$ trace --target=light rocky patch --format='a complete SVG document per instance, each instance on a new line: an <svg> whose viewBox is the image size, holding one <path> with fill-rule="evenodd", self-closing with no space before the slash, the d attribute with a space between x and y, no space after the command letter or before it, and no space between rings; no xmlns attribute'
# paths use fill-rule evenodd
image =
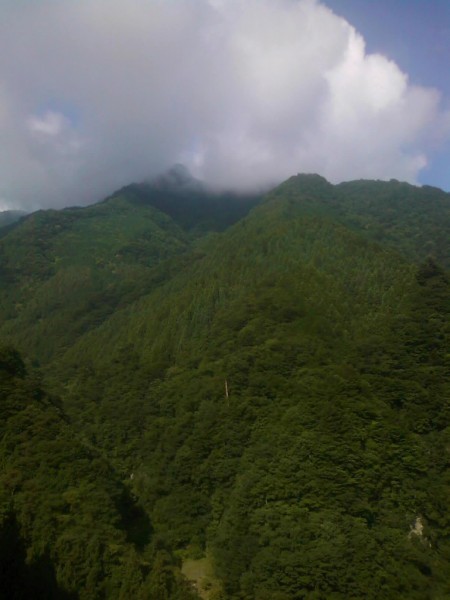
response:
<svg viewBox="0 0 450 600"><path fill-rule="evenodd" d="M410 529L408 536L409 539L412 539L413 536L417 536L420 539L430 547L431 547L431 543L428 540L424 535L424 524L423 519L419 514L416 518L413 524Z"/></svg>
<svg viewBox="0 0 450 600"><path fill-rule="evenodd" d="M413 526L412 524L408 537L410 538L414 535L416 535L419 537L423 537L423 531L424 527L422 518L423 517L419 516L415 519Z"/></svg>
<svg viewBox="0 0 450 600"><path fill-rule="evenodd" d="M210 559L207 557L199 559L190 559L190 558L183 560L182 569L183 574L192 584L194 588L202 600L218 600L222 597L221 592L221 587L217 580L215 579Z"/></svg>

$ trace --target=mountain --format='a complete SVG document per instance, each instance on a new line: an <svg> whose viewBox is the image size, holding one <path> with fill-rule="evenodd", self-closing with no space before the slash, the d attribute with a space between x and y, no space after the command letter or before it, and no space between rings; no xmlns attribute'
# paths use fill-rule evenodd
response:
<svg viewBox="0 0 450 600"><path fill-rule="evenodd" d="M84 598L150 597L227 599L416 599L448 597L450 556L448 495L450 298L449 255L450 196L439 190L399 183L362 181L333 186L317 175L297 175L260 199L211 196L178 167L168 180L130 186L91 208L34 213L0 239L2 338L25 355L28 371L12 349L16 385L36 386L30 361L40 365L47 391L31 392L42 401L19 401L20 423L10 422L1 455L22 476L21 492L4 496L5 527L31 558L17 561L16 572L47 562L48 587ZM82 553L89 518L101 506L112 506L98 522L100 544L88 555ZM88 497L77 491L70 520L63 518L68 508L57 499L86 484L98 486ZM39 437L31 441L46 468L39 472L21 438L27 429ZM27 410L51 413L52 427L33 427L42 417ZM47 507L34 522L32 505ZM184 581L179 570L197 582L196 590ZM81 468L73 457L91 453ZM93 466L97 457L103 463L101 478ZM69 537L73 545L51 542ZM51 444L60 439L60 456Z"/></svg>
<svg viewBox="0 0 450 600"><path fill-rule="evenodd" d="M361 234L367 239L395 249L412 261L419 261L431 256L450 269L450 244L445 225L450 222L450 209L449 194L431 186L418 187L395 180L387 181L370 181L364 180L348 182L333 186L324 179L316 175L297 175L278 187L273 193L277 197L298 202L301 211L307 210L329 216Z"/></svg>
<svg viewBox="0 0 450 600"><path fill-rule="evenodd" d="M26 212L17 210L8 210L4 211L0 211L0 229L1 229L16 222L27 214ZM0 236L1 234L3 232L0 232Z"/></svg>
<svg viewBox="0 0 450 600"><path fill-rule="evenodd" d="M81 335L96 327L115 311L133 302L167 277L173 270L183 266L183 258L198 236L227 226L245 215L256 201L256 197L210 194L205 190L187 191L186 186L164 185L159 180L154 183L128 186L100 203L88 207L38 211L28 216L8 230L0 241L0 276L1 318L0 335L13 342L40 363L65 350ZM191 221L197 216L195 233ZM172 180L174 174L171 170L166 177Z"/></svg>
<svg viewBox="0 0 450 600"><path fill-rule="evenodd" d="M168 591L182 594L185 599L192 598L187 584L182 580L180 572L171 567L171 557L151 539L152 528L147 516L105 458L94 447L82 442L60 404L46 392L32 374L28 373L19 355L8 346L0 349L1 429L0 453L3 460L0 481L0 563L2 567L0 585L0 598L64 599L112 597L145 598L163 598Z"/></svg>
<svg viewBox="0 0 450 600"><path fill-rule="evenodd" d="M194 235L201 235L210 231L222 231L246 215L249 210L260 202L262 194L239 194L232 192L215 192L210 190L200 181L192 177L188 170L182 165L176 165L171 169L152 181L127 186L118 192L135 205L150 205L170 216L180 227Z"/></svg>

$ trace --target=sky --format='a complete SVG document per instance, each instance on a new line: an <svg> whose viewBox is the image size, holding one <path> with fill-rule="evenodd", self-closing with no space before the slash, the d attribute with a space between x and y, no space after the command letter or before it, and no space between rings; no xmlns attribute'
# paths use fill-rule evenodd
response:
<svg viewBox="0 0 450 600"><path fill-rule="evenodd" d="M95 202L130 182L148 180L180 162L213 188L246 191L265 188L299 172L318 172L332 182L362 178L396 179L450 189L450 71L450 3L444 0L73 0L0 0L0 208L60 207Z"/></svg>
<svg viewBox="0 0 450 600"><path fill-rule="evenodd" d="M412 82L418 85L437 88L442 97L442 105L447 111L450 104L450 2L446 0L328 0L326 5L346 19L363 35L368 53L377 52L389 57L407 74ZM418 183L438 186L450 192L450 138L446 134L443 141L428 151L429 164L418 174Z"/></svg>

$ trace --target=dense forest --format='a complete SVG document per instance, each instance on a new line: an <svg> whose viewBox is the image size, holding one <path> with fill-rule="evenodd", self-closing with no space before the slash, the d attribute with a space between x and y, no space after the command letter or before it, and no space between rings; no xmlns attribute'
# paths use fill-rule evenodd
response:
<svg viewBox="0 0 450 600"><path fill-rule="evenodd" d="M98 204L87 207L40 211L9 221L0 230L0 461L0 598L10 599L291 600L445 600L450 598L450 470L450 195L435 188L392 181L355 181L334 186L318 175L296 175L265 195L212 194L178 167L169 176L152 183L129 185Z"/></svg>

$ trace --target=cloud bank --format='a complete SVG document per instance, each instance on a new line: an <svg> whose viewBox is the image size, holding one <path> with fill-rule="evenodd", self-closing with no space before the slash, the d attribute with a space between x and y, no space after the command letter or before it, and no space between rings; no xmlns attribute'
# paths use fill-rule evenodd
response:
<svg viewBox="0 0 450 600"><path fill-rule="evenodd" d="M92 202L127 183L152 177L180 161L212 186L248 190L278 182L297 172L318 172L334 182L356 178L396 178L413 182L427 162L428 147L449 130L449 116L442 110L438 91L412 85L395 63L378 54L366 54L363 39L350 24L316 0L48 0L30 1L3 0L0 9L0 204L25 207L60 206Z"/></svg>

